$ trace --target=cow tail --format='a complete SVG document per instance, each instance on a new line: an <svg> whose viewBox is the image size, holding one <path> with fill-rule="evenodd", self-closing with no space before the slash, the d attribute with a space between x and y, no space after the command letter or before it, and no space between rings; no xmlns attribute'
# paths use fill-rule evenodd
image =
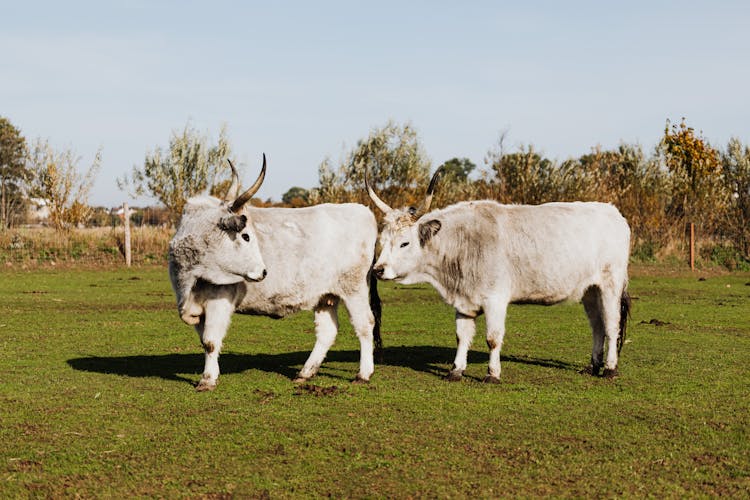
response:
<svg viewBox="0 0 750 500"><path fill-rule="evenodd" d="M627 292L628 291L623 291L620 303L620 309L619 332L617 344L618 357L620 353L626 337L627 323L631 308L632 303L631 298Z"/></svg>
<svg viewBox="0 0 750 500"><path fill-rule="evenodd" d="M374 318L373 336L376 356L381 360L383 353L383 347L381 335L381 326L382 304L377 288L378 281L373 271L369 271L369 297L370 305Z"/></svg>

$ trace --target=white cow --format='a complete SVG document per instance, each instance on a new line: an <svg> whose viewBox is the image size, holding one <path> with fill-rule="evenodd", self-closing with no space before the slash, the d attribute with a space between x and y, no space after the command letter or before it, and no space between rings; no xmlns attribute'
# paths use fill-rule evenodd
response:
<svg viewBox="0 0 750 500"><path fill-rule="evenodd" d="M338 304L343 301L361 346L359 372L354 381L368 381L374 370L373 337L379 346L380 305L375 278L370 279L377 232L375 217L367 207L357 204L327 204L297 209L275 208L257 208L245 205L263 181L266 163L264 155L263 169L255 185L231 202L225 203L214 197L200 197L189 200L169 249L169 271L180 315L184 322L195 326L205 351L205 369L196 389L200 391L215 389L219 373L218 357L233 312L279 318L301 310L314 310L316 342L312 352L297 377L297 381L307 380L316 374L338 332Z"/></svg>
<svg viewBox="0 0 750 500"><path fill-rule="evenodd" d="M460 380L466 367L468 351L476 330L475 319L481 312L486 315L486 338L490 353L488 372L484 382L498 383L500 374L500 352L505 332L505 319L508 303L556 304L565 301L582 301L592 330L593 344L590 366L582 371L596 375L604 366L604 377L617 377L618 355L624 337L630 302L627 292L630 230L626 221L613 205L601 203L549 203L537 206L507 205L488 200L461 202L442 209L428 212L439 170L432 179L421 217L414 209L404 210L392 209L375 194L365 179L368 194L379 209L385 213L385 223L380 238L382 250L373 269L379 278L409 284L429 282L456 311L457 353L447 380ZM605 336L608 344L606 362L603 358Z"/></svg>

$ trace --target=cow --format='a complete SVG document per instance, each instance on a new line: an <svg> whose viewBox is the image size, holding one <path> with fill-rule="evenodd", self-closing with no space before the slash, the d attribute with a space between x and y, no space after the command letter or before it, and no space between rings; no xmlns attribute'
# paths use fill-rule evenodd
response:
<svg viewBox="0 0 750 500"><path fill-rule="evenodd" d="M393 209L380 199L370 186L365 172L365 185L370 198L385 215L383 228L379 238L382 249L373 269L378 278L406 284L430 283L446 302L455 308L457 350L453 366L446 378L450 381L460 381L467 366L467 354L476 330L475 319L484 312L486 318L486 339L489 350L489 366L484 382L498 384L500 375L500 352L504 336L507 307L510 303L555 304L565 301L582 301L594 337L590 364L581 371L598 376L602 368L604 377L613 378L618 375L618 355L625 336L630 300L627 292L630 231L628 223L613 205L595 202L556 202L534 206L501 204L490 200L461 202L433 211L429 210L435 185L441 170L433 175L422 210ZM604 361L605 336L607 341L607 355Z"/></svg>
<svg viewBox="0 0 750 500"><path fill-rule="evenodd" d="M188 199L177 230L169 245L169 272L181 320L197 329L205 354L205 364L202 376L196 387L198 391L214 390L217 385L219 373L219 355L233 312L279 318L303 310L314 310L316 343L295 381L306 381L316 374L338 333L338 305L343 301L360 344L360 363L355 382L368 382L374 371L374 340L380 348L380 301L377 291L377 281L371 273L377 235L377 225L371 209L359 204L325 204L303 208L255 208L247 203L262 183L267 168L264 154L262 172L252 187L227 203L215 197L203 196ZM230 161L233 174L232 191L237 192L238 176Z"/></svg>

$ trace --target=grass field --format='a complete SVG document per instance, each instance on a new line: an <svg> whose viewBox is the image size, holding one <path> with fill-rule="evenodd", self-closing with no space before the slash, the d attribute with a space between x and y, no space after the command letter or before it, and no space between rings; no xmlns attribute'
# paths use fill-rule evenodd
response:
<svg viewBox="0 0 750 500"><path fill-rule="evenodd" d="M404 287L381 283L385 353L369 385L351 385L358 366L358 344L342 312L342 330L318 377L305 387L290 382L313 346L312 315L306 312L283 320L235 316L220 362L222 372L216 392L196 393L191 386L199 380L204 358L195 331L179 321L165 269L142 268L131 270L0 271L0 498L81 496L86 497L294 498L305 497L468 497L531 496L580 497L645 496L662 497L747 496L750 489L750 274L716 275L700 281L697 274L634 273L630 289L635 299L628 340L622 351L619 378L612 381L577 374L590 356L590 335L581 305L510 306L500 385L482 384L487 358L481 327L462 383L443 382L455 349L453 313L428 286Z"/></svg>

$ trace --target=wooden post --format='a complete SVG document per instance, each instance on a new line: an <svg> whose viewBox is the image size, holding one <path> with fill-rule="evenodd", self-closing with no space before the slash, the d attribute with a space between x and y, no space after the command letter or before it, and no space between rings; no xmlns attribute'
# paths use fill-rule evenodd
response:
<svg viewBox="0 0 750 500"><path fill-rule="evenodd" d="M691 272L695 270L695 228L694 223L690 222L689 225L689 229L690 239L689 243L690 247L689 254Z"/></svg>
<svg viewBox="0 0 750 500"><path fill-rule="evenodd" d="M127 203L123 203L124 228L125 234L125 256L126 266L129 267L131 266L131 244L130 221L130 213L129 208Z"/></svg>

